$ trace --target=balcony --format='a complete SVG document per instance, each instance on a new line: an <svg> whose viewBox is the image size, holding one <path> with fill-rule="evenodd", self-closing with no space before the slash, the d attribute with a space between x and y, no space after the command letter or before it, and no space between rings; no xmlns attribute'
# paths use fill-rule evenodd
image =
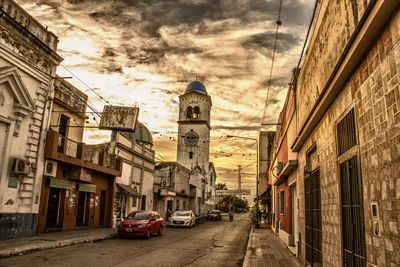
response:
<svg viewBox="0 0 400 267"><path fill-rule="evenodd" d="M45 149L45 158L50 159L85 168L116 176L121 176L122 170L122 162L121 158L109 155L104 146L92 146L63 137L57 132L49 130L47 134L47 139Z"/></svg>

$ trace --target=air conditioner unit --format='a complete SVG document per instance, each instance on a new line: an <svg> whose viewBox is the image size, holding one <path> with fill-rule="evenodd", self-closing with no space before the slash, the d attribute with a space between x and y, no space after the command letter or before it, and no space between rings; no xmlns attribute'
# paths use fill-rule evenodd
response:
<svg viewBox="0 0 400 267"><path fill-rule="evenodd" d="M30 170L30 162L26 160L15 158L12 159L11 169L11 173L18 174L25 174L25 175L29 174Z"/></svg>
<svg viewBox="0 0 400 267"><path fill-rule="evenodd" d="M57 166L57 162L49 160L46 160L45 164L44 173L45 176L56 177Z"/></svg>

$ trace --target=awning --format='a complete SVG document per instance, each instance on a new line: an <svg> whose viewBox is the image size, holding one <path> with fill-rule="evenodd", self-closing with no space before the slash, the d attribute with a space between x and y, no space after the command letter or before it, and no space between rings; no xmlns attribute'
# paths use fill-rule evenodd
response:
<svg viewBox="0 0 400 267"><path fill-rule="evenodd" d="M278 179L274 182L274 186L278 186L284 182L292 172L296 169L297 165L297 160L288 160L290 161L286 163L279 175Z"/></svg>
<svg viewBox="0 0 400 267"><path fill-rule="evenodd" d="M64 179L52 178L50 180L50 187L60 188L63 189L72 190L72 182L68 180Z"/></svg>
<svg viewBox="0 0 400 267"><path fill-rule="evenodd" d="M266 189L263 193L259 195L258 199L261 200L269 200L271 197L270 193L271 185L268 185Z"/></svg>
<svg viewBox="0 0 400 267"><path fill-rule="evenodd" d="M116 183L118 186L124 190L130 195L136 198L140 198L142 196L139 193L129 186L124 184Z"/></svg>

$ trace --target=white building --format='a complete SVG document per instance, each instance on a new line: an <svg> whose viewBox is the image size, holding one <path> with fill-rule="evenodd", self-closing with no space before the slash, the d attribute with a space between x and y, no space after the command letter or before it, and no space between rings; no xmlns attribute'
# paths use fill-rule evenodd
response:
<svg viewBox="0 0 400 267"><path fill-rule="evenodd" d="M177 162L187 168L191 171L190 178L190 194L189 208L193 210L196 214L204 214L208 210L214 208L215 186L215 171L212 167L210 171L209 153L210 145L210 116L212 103L211 98L207 93L205 86L200 81L193 81L187 87L185 93L179 96L178 143Z"/></svg>
<svg viewBox="0 0 400 267"><path fill-rule="evenodd" d="M2 0L0 4L0 11L2 15L0 19L0 204L0 239L16 238L35 234L38 215L39 201L44 165L43 155L46 132L48 127L53 91L53 83L56 67L63 60L56 52L58 40L57 36L50 32L12 0Z"/></svg>
<svg viewBox="0 0 400 267"><path fill-rule="evenodd" d="M111 154L117 156L121 157L123 161L121 177L116 177L116 188L114 204L114 221L116 226L120 220L126 216L132 211L139 210L151 210L153 207L153 190L154 168L155 166L153 144L151 133L142 123L137 122L135 132L123 132L113 131L110 144L108 143Z"/></svg>

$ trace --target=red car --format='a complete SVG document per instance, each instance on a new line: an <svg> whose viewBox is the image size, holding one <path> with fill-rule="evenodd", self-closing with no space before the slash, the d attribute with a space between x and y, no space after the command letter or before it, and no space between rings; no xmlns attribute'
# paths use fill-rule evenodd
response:
<svg viewBox="0 0 400 267"><path fill-rule="evenodd" d="M217 221L221 221L222 217L221 216L221 212L218 210L210 210L209 212L208 210L207 219L209 221L213 220Z"/></svg>
<svg viewBox="0 0 400 267"><path fill-rule="evenodd" d="M151 237L151 235L156 233L159 235L161 235L163 231L163 220L157 212L153 211L134 211L129 214L123 221L121 221L118 227L118 233L119 237L131 235L144 235L147 239Z"/></svg>

